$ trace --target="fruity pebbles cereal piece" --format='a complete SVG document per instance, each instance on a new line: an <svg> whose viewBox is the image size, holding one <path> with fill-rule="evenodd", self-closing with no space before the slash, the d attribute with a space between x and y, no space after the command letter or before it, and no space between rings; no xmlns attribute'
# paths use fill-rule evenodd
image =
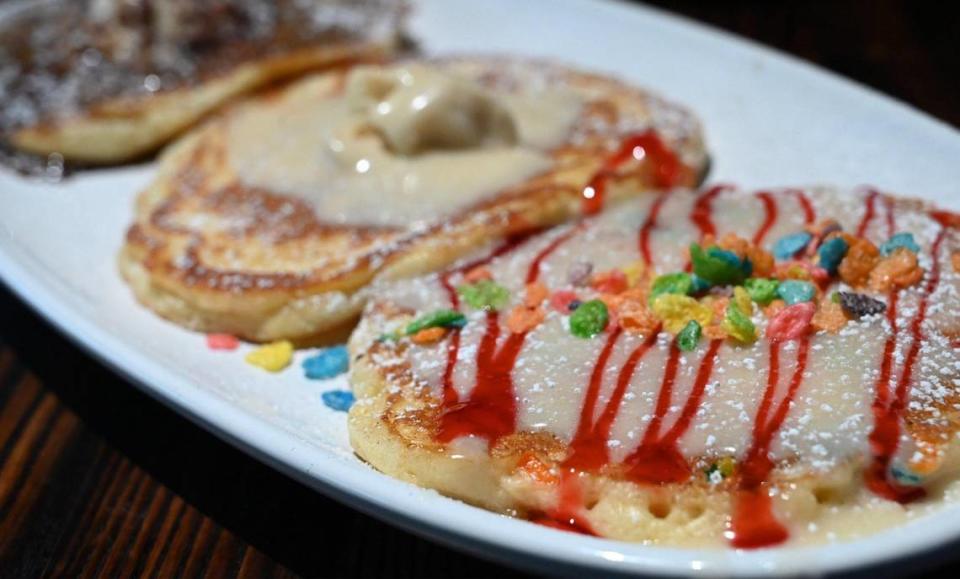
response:
<svg viewBox="0 0 960 579"><path fill-rule="evenodd" d="M768 340L785 341L798 339L808 332L816 309L813 303L803 302L786 307L775 315L768 324L766 333Z"/></svg>
<svg viewBox="0 0 960 579"><path fill-rule="evenodd" d="M294 349L291 342L285 340L264 345L252 351L246 355L245 361L252 365L256 366L270 372L279 372L288 366L292 359Z"/></svg>
<svg viewBox="0 0 960 579"><path fill-rule="evenodd" d="M849 248L844 258L838 266L838 273L841 280L852 287L859 287L865 285L869 279L871 272L879 260L879 252L875 245L865 239L857 239Z"/></svg>
<svg viewBox="0 0 960 579"><path fill-rule="evenodd" d="M208 334L206 337L206 343L209 349L223 351L231 351L236 350L239 346L239 340L234 335L218 333L220 334Z"/></svg>
<svg viewBox="0 0 960 579"><path fill-rule="evenodd" d="M335 346L337 347L326 348L321 350L316 354L304 360L302 364L306 378L314 380L329 379L344 373L347 371L349 364L349 355L345 346Z"/></svg>
<svg viewBox="0 0 960 579"><path fill-rule="evenodd" d="M906 288L919 282L923 276L923 271L919 266L916 254L905 248L898 248L888 256L880 260L870 273L869 280L869 287L875 291L884 293L896 289Z"/></svg>
<svg viewBox="0 0 960 579"><path fill-rule="evenodd" d="M702 304L692 297L675 294L665 294L660 296L653 302L652 310L663 322L664 329L673 334L679 333L690 320L695 320L702 325L709 324L713 314L710 308Z"/></svg>

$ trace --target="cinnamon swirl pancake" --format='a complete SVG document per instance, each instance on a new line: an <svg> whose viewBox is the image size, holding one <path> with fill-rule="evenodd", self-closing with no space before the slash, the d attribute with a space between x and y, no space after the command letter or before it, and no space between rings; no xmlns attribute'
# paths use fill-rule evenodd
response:
<svg viewBox="0 0 960 579"><path fill-rule="evenodd" d="M319 0L270 2L263 0L219 0L199 2L180 0L50 0L34 3L6 14L0 25L0 141L33 155L58 155L61 163L108 164L127 161L151 153L223 104L253 90L285 78L362 60L383 59L397 47L405 4L399 0Z"/></svg>
<svg viewBox="0 0 960 579"><path fill-rule="evenodd" d="M490 241L549 226L649 190L698 183L707 165L698 123L684 110L619 81L544 62L505 58L465 58L363 66L308 78L280 92L251 101L193 132L163 155L157 180L140 196L120 259L121 271L140 300L162 316L199 331L231 333L255 341L285 339L308 341L325 338L355 321L365 299L363 288L376 279L394 279L437 270Z"/></svg>
<svg viewBox="0 0 960 579"><path fill-rule="evenodd" d="M960 383L960 217L875 191L820 188L751 192L719 187L698 194L685 190L636 198L615 209L541 234L508 240L441 273L385 285L369 302L351 341L351 383L358 400L349 415L351 442L358 455L383 472L486 508L561 528L618 539L673 545L727 544L743 549L851 537L903 521L956 488Z"/></svg>

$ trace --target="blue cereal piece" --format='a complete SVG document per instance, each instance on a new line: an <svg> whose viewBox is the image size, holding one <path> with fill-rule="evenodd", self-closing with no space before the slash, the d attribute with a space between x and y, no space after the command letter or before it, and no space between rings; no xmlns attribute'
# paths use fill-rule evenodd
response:
<svg viewBox="0 0 960 579"><path fill-rule="evenodd" d="M923 477L915 473L908 466L897 464L893 464L890 469L890 473L893 479L898 483L905 486L921 486L924 482Z"/></svg>
<svg viewBox="0 0 960 579"><path fill-rule="evenodd" d="M806 248L813 238L812 234L805 232L797 232L783 237L777 240L773 247L773 253L776 259L781 260L785 260L793 258L796 254Z"/></svg>
<svg viewBox="0 0 960 579"><path fill-rule="evenodd" d="M320 350L317 354L303 361L302 365L307 379L318 380L332 378L346 372L349 365L349 355L345 346L337 346Z"/></svg>
<svg viewBox="0 0 960 579"><path fill-rule="evenodd" d="M838 266L845 256L849 248L847 243L842 237L834 237L821 244L818 249L819 265L832 275L836 275Z"/></svg>
<svg viewBox="0 0 960 579"><path fill-rule="evenodd" d="M914 253L919 253L920 247L915 241L913 234L908 232L902 232L895 234L880 246L880 253L884 256L888 256L897 249L902 247Z"/></svg>
<svg viewBox="0 0 960 579"><path fill-rule="evenodd" d="M355 398L352 392L344 390L335 390L326 392L321 395L323 401L326 406L333 410L343 412L347 412L355 402Z"/></svg>
<svg viewBox="0 0 960 579"><path fill-rule="evenodd" d="M797 280L784 280L777 288L777 295L788 305L811 301L814 297L816 293L813 285L809 282Z"/></svg>

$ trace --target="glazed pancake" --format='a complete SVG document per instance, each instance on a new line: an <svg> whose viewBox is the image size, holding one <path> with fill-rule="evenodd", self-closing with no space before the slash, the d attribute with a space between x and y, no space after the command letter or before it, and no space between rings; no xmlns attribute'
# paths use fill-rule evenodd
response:
<svg viewBox="0 0 960 579"><path fill-rule="evenodd" d="M57 161L99 164L127 161L153 151L227 101L266 84L307 71L364 59L381 58L397 45L404 4L399 0L308 0L304 1L224 0L197 2L182 0L61 0L34 3L5 16L0 25L0 139L23 151L39 155L57 154Z"/></svg>
<svg viewBox="0 0 960 579"><path fill-rule="evenodd" d="M823 541L869 533L943 502L956 475L960 396L960 219L916 201L897 199L878 192L823 189L748 192L719 187L699 194L683 190L637 198L613 210L537 235L510 239L443 273L389 284L372 298L351 341L351 382L358 400L349 414L350 437L357 454L383 472L483 507L561 528L623 540L675 545L729 544L740 549Z"/></svg>
<svg viewBox="0 0 960 579"><path fill-rule="evenodd" d="M647 93L613 80L542 62L492 58L408 62L320 74L238 108L194 132L164 154L156 181L141 195L119 264L139 299L164 317L198 330L231 333L252 340L310 340L356 320L366 295L360 290L372 281L437 271L485 242L558 223L644 191L698 182L707 164L697 123L688 113Z"/></svg>

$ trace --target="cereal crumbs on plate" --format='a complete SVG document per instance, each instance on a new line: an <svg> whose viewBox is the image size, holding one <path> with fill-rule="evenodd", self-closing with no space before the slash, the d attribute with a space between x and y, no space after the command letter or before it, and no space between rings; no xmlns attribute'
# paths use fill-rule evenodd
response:
<svg viewBox="0 0 960 579"><path fill-rule="evenodd" d="M270 372L279 372L288 366L292 359L294 349L291 342L285 340L264 345L247 354L245 358L246 362Z"/></svg>
<svg viewBox="0 0 960 579"><path fill-rule="evenodd" d="M232 351L237 349L240 343L237 337L229 334L218 333L214 334L206 334L206 343L209 349L219 351Z"/></svg>
<svg viewBox="0 0 960 579"><path fill-rule="evenodd" d="M313 380L319 380L333 378L346 372L349 365L349 355L345 346L335 346L337 347L326 348L321 350L316 354L304 360L302 364L306 378Z"/></svg>
<svg viewBox="0 0 960 579"><path fill-rule="evenodd" d="M321 396L323 403L329 408L336 411L347 412L355 402L355 398L352 392L344 390L334 390L332 391L324 392Z"/></svg>

